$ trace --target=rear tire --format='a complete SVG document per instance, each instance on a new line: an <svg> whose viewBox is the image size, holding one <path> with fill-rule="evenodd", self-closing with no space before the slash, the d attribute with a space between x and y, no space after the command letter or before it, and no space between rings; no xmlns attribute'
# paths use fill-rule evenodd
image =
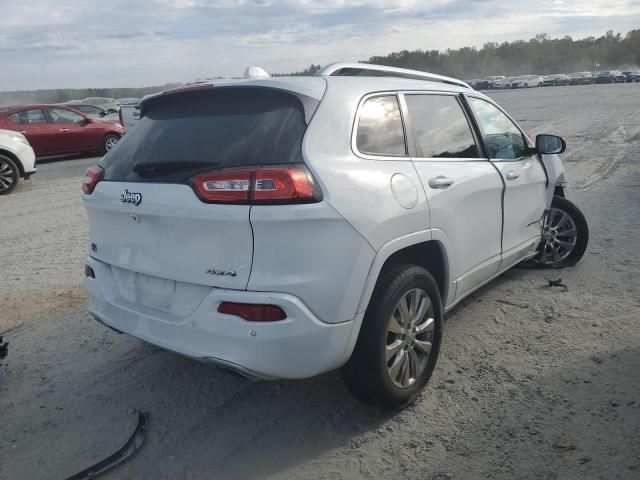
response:
<svg viewBox="0 0 640 480"><path fill-rule="evenodd" d="M539 253L532 260L534 265L539 268L561 268L574 265L582 258L588 245L589 233L588 225L584 216L577 206L565 198L555 195L552 202L551 210L539 249Z"/></svg>
<svg viewBox="0 0 640 480"><path fill-rule="evenodd" d="M20 172L15 162L10 158L0 154L0 195L5 195L11 193L16 187L19 182L20 176Z"/></svg>
<svg viewBox="0 0 640 480"><path fill-rule="evenodd" d="M376 286L366 312L352 356L342 370L342 376L349 390L362 401L389 409L401 408L413 402L430 378L437 361L442 335L442 304L438 287L430 273L418 265L400 265L384 273Z"/></svg>
<svg viewBox="0 0 640 480"><path fill-rule="evenodd" d="M102 153L105 154L112 148L117 144L121 137L119 135L115 134L108 134L104 137L103 142L102 149Z"/></svg>

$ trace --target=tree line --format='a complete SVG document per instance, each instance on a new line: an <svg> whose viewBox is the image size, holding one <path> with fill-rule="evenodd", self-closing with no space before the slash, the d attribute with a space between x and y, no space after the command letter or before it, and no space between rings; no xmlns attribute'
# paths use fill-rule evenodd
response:
<svg viewBox="0 0 640 480"><path fill-rule="evenodd" d="M528 40L519 40L501 43L493 42L485 43L481 48L465 47L459 49L435 50L404 50L383 56L374 56L365 61L369 63L426 71L464 79L484 77L490 75L499 75L512 76L530 74L547 74L614 69L627 70L640 70L640 28L629 32L625 35L611 31L600 37L591 37L575 40L568 36L561 38L552 38L543 32ZM312 64L304 70L286 75L307 75L315 73L321 66Z"/></svg>
<svg viewBox="0 0 640 480"><path fill-rule="evenodd" d="M459 49L435 50L404 50L383 56L374 56L365 61L371 63L420 70L466 79L495 75L549 74L612 69L640 69L640 29L635 29L623 35L610 30L600 37L591 37L575 40L569 36L553 38L543 32L530 39L499 43L495 42L485 43L481 48L465 47ZM178 83L140 88L110 88L58 89L27 91L0 92L0 106L30 103L58 103L87 97L134 98L175 87ZM313 64L299 72L274 74L277 76L313 74L320 69L320 65Z"/></svg>

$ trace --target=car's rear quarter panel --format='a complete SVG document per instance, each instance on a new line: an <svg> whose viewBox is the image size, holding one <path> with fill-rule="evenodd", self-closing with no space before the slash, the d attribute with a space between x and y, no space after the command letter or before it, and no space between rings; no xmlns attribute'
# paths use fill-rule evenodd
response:
<svg viewBox="0 0 640 480"><path fill-rule="evenodd" d="M366 83L358 88L353 88L361 79L335 77L331 79L324 99L317 111L304 139L303 152L305 159L322 187L325 199L363 235L376 251L389 241L410 233L427 229L429 224L429 212L425 194L416 171L409 157L377 160L361 158L352 151L351 142L356 112L361 99L367 94L376 91L398 91L397 83L388 82L383 78L373 79L372 86L378 85L377 89L368 89ZM417 199L415 207L406 209L397 201L391 188L391 179L394 174L401 174L408 178L415 187ZM407 82L407 89L411 89L413 82ZM385 90L385 84L389 84L389 89Z"/></svg>
<svg viewBox="0 0 640 480"><path fill-rule="evenodd" d="M291 294L299 298L324 322L333 323L348 321L354 318L364 282L375 254L374 250L354 228L325 201L314 204L275 206L253 206L250 215L254 238L254 255L248 290L280 292Z"/></svg>

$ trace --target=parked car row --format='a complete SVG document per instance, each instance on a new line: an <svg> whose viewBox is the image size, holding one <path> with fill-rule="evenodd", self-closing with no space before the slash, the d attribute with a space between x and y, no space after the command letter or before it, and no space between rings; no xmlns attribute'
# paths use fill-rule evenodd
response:
<svg viewBox="0 0 640 480"><path fill-rule="evenodd" d="M465 81L476 90L526 88L537 87L579 85L607 83L625 83L640 82L640 71L603 70L595 73L586 71L567 74L556 74L543 76L533 75L528 75L512 77L498 76L491 76L481 79L474 79Z"/></svg>

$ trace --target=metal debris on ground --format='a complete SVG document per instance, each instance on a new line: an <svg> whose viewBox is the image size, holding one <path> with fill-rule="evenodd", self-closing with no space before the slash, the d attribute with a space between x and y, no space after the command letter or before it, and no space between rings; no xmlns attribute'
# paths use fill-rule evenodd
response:
<svg viewBox="0 0 640 480"><path fill-rule="evenodd" d="M142 412L138 412L138 423L135 431L123 447L119 450L110 456L90 467L68 478L67 480L79 480L92 479L123 462L133 455L143 444L148 425L148 413Z"/></svg>
<svg viewBox="0 0 640 480"><path fill-rule="evenodd" d="M5 359L8 353L8 347L9 343L7 342L3 342L3 338L4 337L0 336L0 360Z"/></svg>
<svg viewBox="0 0 640 480"><path fill-rule="evenodd" d="M563 283L561 278L560 278L556 280L551 280L547 279L548 283L548 287L560 287L567 291L569 290L567 285Z"/></svg>

